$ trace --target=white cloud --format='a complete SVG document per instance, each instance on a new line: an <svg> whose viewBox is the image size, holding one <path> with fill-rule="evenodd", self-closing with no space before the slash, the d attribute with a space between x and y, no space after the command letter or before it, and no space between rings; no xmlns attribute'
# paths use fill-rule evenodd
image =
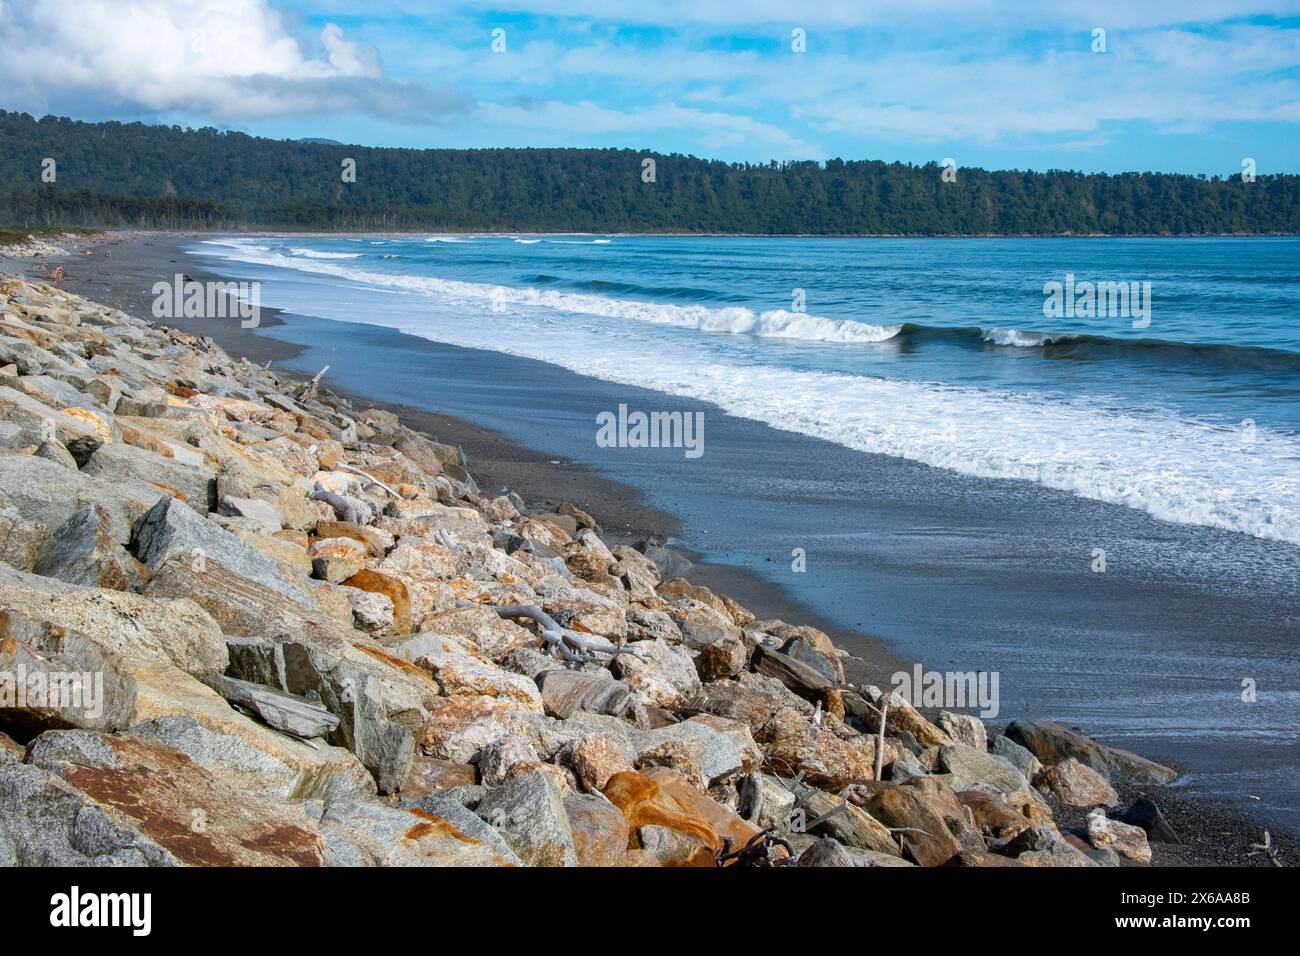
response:
<svg viewBox="0 0 1300 956"><path fill-rule="evenodd" d="M318 38L324 57L311 55L287 29L280 15L263 0L37 0L0 19L0 72L15 99L25 108L56 109L74 102L82 114L86 107L142 113L187 112L229 121L304 114L364 112L402 121L430 121L472 109L473 98L454 90L386 79L376 53L347 40L338 25L328 24Z"/></svg>

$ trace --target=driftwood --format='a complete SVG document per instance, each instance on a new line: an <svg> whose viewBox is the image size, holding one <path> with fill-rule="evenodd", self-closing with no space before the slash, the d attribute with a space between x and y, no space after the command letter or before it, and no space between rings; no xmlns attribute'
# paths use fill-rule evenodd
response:
<svg viewBox="0 0 1300 956"><path fill-rule="evenodd" d="M315 395L321 380L330 367L328 363L317 373L297 395L297 401L301 402Z"/></svg>
<svg viewBox="0 0 1300 956"><path fill-rule="evenodd" d="M715 865L719 867L731 866L748 867L770 867L794 865L798 856L788 840L779 836L770 827L756 833L745 845L738 850L732 851L733 837L723 837L723 845L715 854ZM778 846L786 851L785 858L778 858L775 851Z"/></svg>
<svg viewBox="0 0 1300 956"><path fill-rule="evenodd" d="M351 502L336 493L327 491L318 480L309 496L310 500L324 501L334 509L336 516L339 520L355 524L361 524L356 509Z"/></svg>
<svg viewBox="0 0 1300 956"><path fill-rule="evenodd" d="M395 490L386 484L366 472L345 463L340 463L335 467L353 473L367 480L385 491L394 498L401 498L400 494Z"/></svg>
<svg viewBox="0 0 1300 956"><path fill-rule="evenodd" d="M1263 843L1250 843L1251 849L1246 856L1252 856L1263 854L1272 866L1282 868L1283 864L1277 854L1270 832L1266 830L1263 833Z"/></svg>
<svg viewBox="0 0 1300 956"><path fill-rule="evenodd" d="M502 618L524 618L532 620L539 625L543 639L547 642L552 653L557 654L569 661L582 662L593 660L593 655L602 654L613 656L626 653L643 660L644 654L640 648L620 646L598 635L584 634L563 627L536 604L523 605L490 606ZM458 602L458 606L471 606L470 602Z"/></svg>

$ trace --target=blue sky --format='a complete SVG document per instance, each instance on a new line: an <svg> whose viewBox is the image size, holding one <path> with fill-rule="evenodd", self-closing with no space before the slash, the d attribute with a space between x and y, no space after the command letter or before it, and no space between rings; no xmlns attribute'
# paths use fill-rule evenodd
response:
<svg viewBox="0 0 1300 956"><path fill-rule="evenodd" d="M917 0L892 4L842 0L711 0L609 3L604 0L507 0L487 4L334 0L0 0L0 102L0 107L92 119L117 118L236 128L274 137L324 137L371 146L616 146L738 160L862 158L923 162L951 157L961 166L1235 173L1249 156L1262 172L1300 172L1300 0L1061 1ZM1095 30L1104 30L1104 52L1094 52ZM805 50L797 52L794 31L803 31Z"/></svg>

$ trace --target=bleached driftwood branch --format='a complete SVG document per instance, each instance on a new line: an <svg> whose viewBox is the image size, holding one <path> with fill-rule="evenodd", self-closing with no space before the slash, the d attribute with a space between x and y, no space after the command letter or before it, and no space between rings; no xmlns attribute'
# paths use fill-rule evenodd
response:
<svg viewBox="0 0 1300 956"><path fill-rule="evenodd" d="M360 469L345 463L339 463L335 467L350 472L359 476L379 487L395 498L399 499L402 497L393 488L364 471Z"/></svg>
<svg viewBox="0 0 1300 956"><path fill-rule="evenodd" d="M331 366L327 364L317 373L297 395L297 400L300 402L314 396L321 380Z"/></svg>
<svg viewBox="0 0 1300 956"><path fill-rule="evenodd" d="M593 654L605 654L612 657L621 654L628 654L644 660L644 653L640 648L617 645L602 636L581 633L563 627L536 604L522 605L490 606L501 618L524 618L532 620L539 625L543 637L553 653L557 653L566 660L580 662L591 660Z"/></svg>
<svg viewBox="0 0 1300 956"><path fill-rule="evenodd" d="M326 490L318 480L308 499L323 501L333 508L339 520L355 524L361 524L356 509L352 503L345 498L333 492Z"/></svg>

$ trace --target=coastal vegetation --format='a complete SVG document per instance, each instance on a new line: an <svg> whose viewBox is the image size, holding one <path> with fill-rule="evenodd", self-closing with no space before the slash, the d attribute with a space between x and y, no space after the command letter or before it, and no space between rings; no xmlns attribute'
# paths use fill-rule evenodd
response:
<svg viewBox="0 0 1300 956"><path fill-rule="evenodd" d="M94 226L202 229L417 230L668 232L837 235L1151 235L1288 234L1300 232L1300 175L1243 176L1239 169L1206 176L1146 172L1094 174L1063 170L1036 172L959 168L947 182L939 165L857 160L736 163L623 149L406 149L264 139L235 131L113 122L94 123L0 111L0 222L21 226L75 223Z"/></svg>

